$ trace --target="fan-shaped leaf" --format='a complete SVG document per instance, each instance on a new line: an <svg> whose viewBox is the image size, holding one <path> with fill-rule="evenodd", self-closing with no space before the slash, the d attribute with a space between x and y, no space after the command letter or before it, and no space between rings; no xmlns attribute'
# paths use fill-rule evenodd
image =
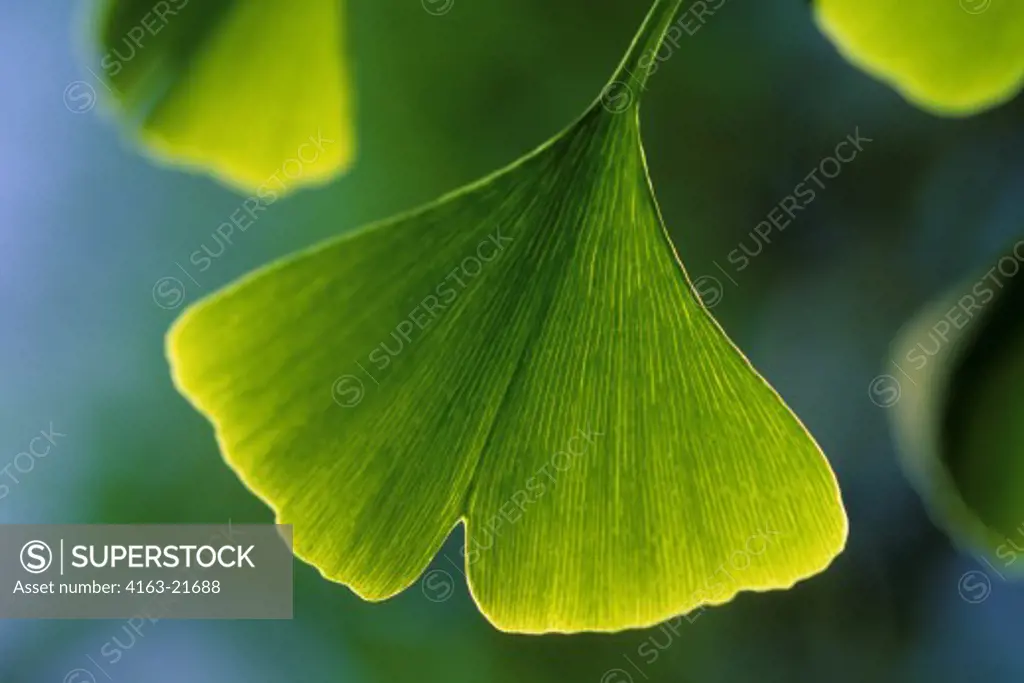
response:
<svg viewBox="0 0 1024 683"><path fill-rule="evenodd" d="M169 335L169 352L178 386L215 425L225 456L247 484L295 528L296 553L368 599L385 599L415 582L456 523L467 523L467 577L480 608L499 628L521 632L611 630L649 625L705 604L728 601L738 590L784 588L823 569L845 544L846 522L834 476L810 435L718 327L692 290L663 227L646 172L634 99L646 81L637 59L658 44L679 1L657 3L611 91L563 133L517 163L428 207L335 240L258 272L185 312Z"/></svg>

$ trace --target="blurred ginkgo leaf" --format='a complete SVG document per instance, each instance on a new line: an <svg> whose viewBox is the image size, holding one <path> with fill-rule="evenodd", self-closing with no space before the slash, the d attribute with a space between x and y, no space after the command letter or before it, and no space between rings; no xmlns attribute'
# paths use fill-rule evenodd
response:
<svg viewBox="0 0 1024 683"><path fill-rule="evenodd" d="M1020 90L1024 76L1024 3L1015 0L816 0L818 24L850 61L894 87L913 103L935 113L950 115L969 115L1009 100Z"/></svg>
<svg viewBox="0 0 1024 683"><path fill-rule="evenodd" d="M168 350L177 387L214 423L225 457L246 484L295 529L296 554L371 601L390 597L416 581L456 523L467 524L465 561L471 591L484 614L501 629L522 632L609 630L646 626L706 604L723 603L742 590L785 588L824 569L845 544L847 524L835 477L810 434L725 335L694 293L669 240L653 195L640 142L636 95L646 86L645 56L659 45L680 0L659 0L604 96L562 134L507 168L422 209L342 237L259 271L186 311L169 334Z"/></svg>
<svg viewBox="0 0 1024 683"><path fill-rule="evenodd" d="M219 179L248 193L270 182L278 192L328 180L350 165L354 152L350 90L343 45L342 0L305 0L296 4L266 0L158 0L105 0L100 13L100 75L109 89L122 123L138 133L144 146L163 160L210 172Z"/></svg>
<svg viewBox="0 0 1024 683"><path fill-rule="evenodd" d="M1015 244L993 265L932 303L902 330L893 347L893 358L905 374L900 380L900 395L893 407L894 423L907 471L938 523L949 532L954 541L1009 568L1024 551L1024 403L1024 281L1024 240ZM1024 570L1023 561L1015 569Z"/></svg>

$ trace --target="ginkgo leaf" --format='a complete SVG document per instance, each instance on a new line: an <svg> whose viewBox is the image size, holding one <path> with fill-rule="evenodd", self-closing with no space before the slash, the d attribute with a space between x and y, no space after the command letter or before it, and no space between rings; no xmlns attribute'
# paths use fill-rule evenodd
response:
<svg viewBox="0 0 1024 683"><path fill-rule="evenodd" d="M245 483L295 529L295 553L370 601L390 597L416 581L456 523L467 524L466 564L470 588L483 613L501 629L520 632L608 630L647 626L706 604L724 603L741 590L781 589L824 569L844 545L848 526L834 475L812 437L720 329L694 293L668 239L649 182L640 140L636 97L647 81L638 61L660 43L680 0L657 2L606 95L558 137L507 168L417 211L336 239L251 275L185 312L168 335L169 354L177 387L214 423L224 455Z"/></svg>
<svg viewBox="0 0 1024 683"><path fill-rule="evenodd" d="M108 87L122 121L139 134L144 145L162 159L211 172L221 180L249 192L269 184L279 193L307 184L327 181L350 165L354 152L349 78L345 64L341 25L342 0L305 0L293 4L265 0L191 0L107 0L100 16L100 76Z"/></svg>
<svg viewBox="0 0 1024 683"><path fill-rule="evenodd" d="M1024 263L1024 240L1013 245L995 264L936 300L906 326L893 345L893 360L900 368L893 386L893 418L906 468L936 520L960 544L1010 569L1020 552L1024 553L1024 396L1024 281L1019 274ZM1024 562L1019 562L1014 571L1024 570Z"/></svg>
<svg viewBox="0 0 1024 683"><path fill-rule="evenodd" d="M936 113L951 115L968 115L1004 102L1019 92L1024 80L1024 4L1015 0L816 0L817 23L850 61L894 87L913 103Z"/></svg>

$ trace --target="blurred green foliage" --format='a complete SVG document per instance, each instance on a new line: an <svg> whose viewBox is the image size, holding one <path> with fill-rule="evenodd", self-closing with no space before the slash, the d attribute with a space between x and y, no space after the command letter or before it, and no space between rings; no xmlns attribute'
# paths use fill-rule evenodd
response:
<svg viewBox="0 0 1024 683"><path fill-rule="evenodd" d="M1024 567L1017 564L1017 555L1024 552L1024 463L1020 456L1024 443L1024 396L1020 388L1024 384L1024 279L1017 277L1024 263L1024 240L1018 240L993 262L925 308L901 334L893 353L906 367L909 381L895 410L895 423L911 474L942 525L949 529L954 539L1006 571L1019 574Z"/></svg>
<svg viewBox="0 0 1024 683"><path fill-rule="evenodd" d="M914 103L932 112L957 115L970 115L1003 103L1018 93L1024 80L1024 4L999 0L900 0L815 0L819 24L851 61L895 87Z"/></svg>
<svg viewBox="0 0 1024 683"><path fill-rule="evenodd" d="M335 177L352 162L355 144L351 115L352 104L342 0L305 0L287 5L266 1L104 0L98 16L99 44L94 64L123 124L138 135L147 151L164 160L206 171L242 191L265 197L264 186L276 183L281 193L309 183L322 183ZM312 135L331 142L316 148L308 144ZM294 173L287 166L288 159L300 163Z"/></svg>

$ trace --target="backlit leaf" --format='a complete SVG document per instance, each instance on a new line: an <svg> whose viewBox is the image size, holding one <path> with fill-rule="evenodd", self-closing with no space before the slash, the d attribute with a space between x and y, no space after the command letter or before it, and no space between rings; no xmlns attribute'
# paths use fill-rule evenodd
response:
<svg viewBox="0 0 1024 683"><path fill-rule="evenodd" d="M650 625L706 604L724 603L741 590L784 588L825 568L844 545L848 527L834 476L812 437L720 329L693 291L661 222L641 149L636 98L647 79L638 66L668 28L679 0L658 2L605 96L559 136L507 168L417 211L341 237L259 271L186 311L169 334L169 353L177 386L214 424L225 456L248 486L295 528L296 554L369 600L385 599L414 583L457 523L467 524L466 568L473 595L486 616L501 629L523 632L611 630Z"/></svg>
<svg viewBox="0 0 1024 683"><path fill-rule="evenodd" d="M109 88L123 123L137 131L146 147L162 159L203 169L246 192L271 184L278 192L330 179L350 164L354 152L350 92L342 38L342 0L304 0L295 4L265 0L107 0L101 14L99 74ZM323 142L318 146L309 146L311 136Z"/></svg>
<svg viewBox="0 0 1024 683"><path fill-rule="evenodd" d="M912 102L935 113L954 115L968 115L1004 102L1020 90L1024 75L1024 4L1016 0L816 0L818 24L850 61L894 87Z"/></svg>

